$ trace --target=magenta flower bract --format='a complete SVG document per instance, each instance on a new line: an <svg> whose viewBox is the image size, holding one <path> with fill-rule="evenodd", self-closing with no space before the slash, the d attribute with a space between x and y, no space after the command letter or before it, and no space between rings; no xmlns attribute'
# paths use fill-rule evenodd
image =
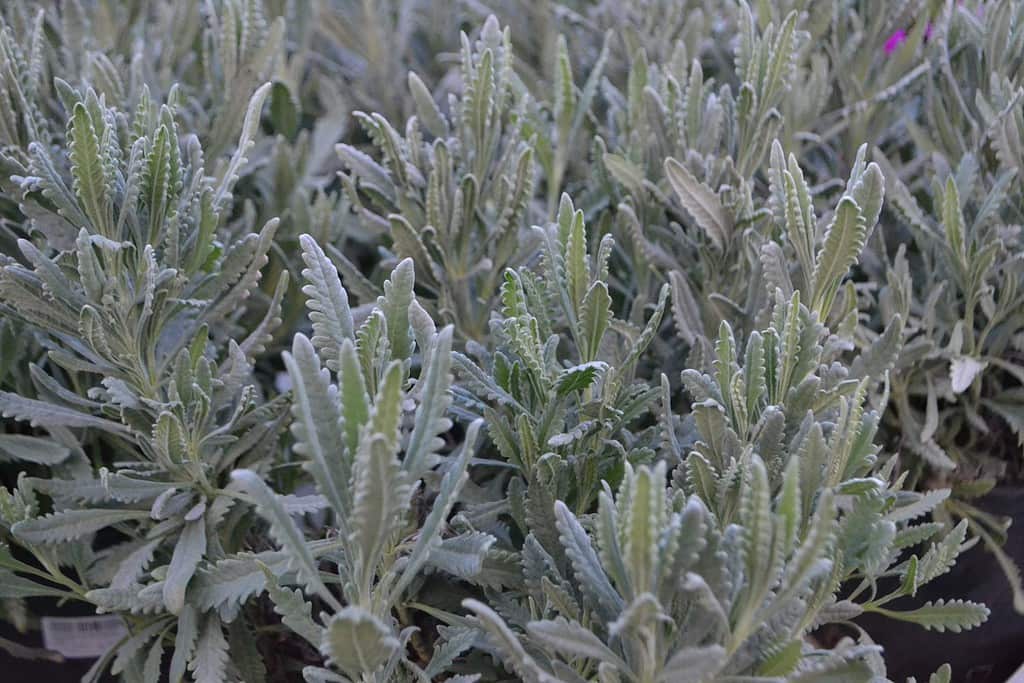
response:
<svg viewBox="0 0 1024 683"><path fill-rule="evenodd" d="M897 50L902 43L908 38L905 30L899 29L892 34L886 41L884 45L884 50L887 55L890 55Z"/></svg>

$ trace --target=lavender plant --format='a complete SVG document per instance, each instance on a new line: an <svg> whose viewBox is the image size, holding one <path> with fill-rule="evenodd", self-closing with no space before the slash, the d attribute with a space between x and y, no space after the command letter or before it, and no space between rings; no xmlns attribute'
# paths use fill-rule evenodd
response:
<svg viewBox="0 0 1024 683"><path fill-rule="evenodd" d="M490 308L496 297L501 272L532 251L520 248L534 190L536 172L533 147L526 141L528 98L514 81L510 36L491 17L475 45L463 34L461 64L465 90L460 99L451 99L446 117L417 75L410 74L408 84L417 106L417 116L409 118L404 139L381 114L357 113L357 117L380 152L384 166L348 144L337 148L350 173L343 177L356 212L366 230L389 235L396 256L414 259L421 284L432 292L432 307L446 320L456 323L460 334L475 339L484 335ZM431 145L424 142L425 134L435 139Z"/></svg>
<svg viewBox="0 0 1024 683"><path fill-rule="evenodd" d="M46 354L30 365L31 395L0 392L0 414L46 431L47 435L3 434L5 456L52 467L49 478L20 476L14 492L4 490L4 583L8 598L47 595L83 601L101 610L123 613L133 628L132 637L111 653L114 673L135 669L147 678L159 668L166 643L175 642L171 676L180 678L187 664L209 680L222 637L220 621L185 604L186 589L204 557L219 557L235 543L234 499L223 494L227 473L239 466L268 467L287 404L266 398L252 380L253 361L280 318L280 298L288 279L283 276L260 324L234 342L237 314L259 279L277 222L225 244L218 239L220 224L269 86L264 86L251 99L237 150L220 178L206 175L202 148L194 137L180 141L172 107L143 106L131 117L109 106L91 89L74 99L66 149L56 155L39 143L30 144L28 161L18 180L29 234L47 233L47 242L19 241L20 257L4 256L0 276L4 314L35 334ZM91 541L102 529L116 530L117 541L99 550Z"/></svg>
<svg viewBox="0 0 1024 683"><path fill-rule="evenodd" d="M471 3L218 0L164 5L129 1L121 25L107 2L9 3L0 11L0 535L0 611L22 631L32 627L44 597L119 616L129 634L94 664L89 680L109 672L126 681L486 682L871 681L886 678L885 654L857 619L872 613L938 630L965 631L986 621L988 608L955 595L910 607L905 604L981 537L1021 593L1015 567L1001 549L1006 527L971 501L1017 471L1022 423L1020 254L1021 10L1012 2L717 2ZM836 623L849 635L833 645L819 635ZM0 638L7 651L35 651Z"/></svg>

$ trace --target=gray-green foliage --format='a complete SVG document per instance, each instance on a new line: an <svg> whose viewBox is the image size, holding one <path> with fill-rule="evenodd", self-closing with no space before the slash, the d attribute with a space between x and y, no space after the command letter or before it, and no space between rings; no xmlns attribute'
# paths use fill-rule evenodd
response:
<svg viewBox="0 0 1024 683"><path fill-rule="evenodd" d="M884 654L855 624L865 611L953 632L980 625L988 609L953 597L899 609L979 537L996 552L1024 611L1018 571L1000 549L1006 525L973 506L1020 455L1024 399L1020 184L1024 163L1024 10L1011 0L995 2L520 2L469 3L224 0L169 3L11 2L0 9L0 506L0 610L24 630L33 596L75 600L123 616L131 635L93 666L131 680L266 681L302 674L307 681L555 681L874 680L885 676ZM827 649L812 632L833 622L861 634Z"/></svg>
<svg viewBox="0 0 1024 683"><path fill-rule="evenodd" d="M178 115L189 131L201 136L211 164L218 162L237 140L236 132L251 93L271 76L281 56L284 22L268 15L268 9L259 0L227 0L212 5L193 0L153 9L142 3L123 9L112 3L28 3L17 0L6 4L0 16L0 68L4 75L5 111L0 129L3 143L26 147L32 141L47 142L63 133L63 110L67 105L68 86L77 89L88 83L112 105L128 111L142 99L177 101L180 108Z"/></svg>
<svg viewBox="0 0 1024 683"><path fill-rule="evenodd" d="M838 11L818 2L798 18L790 55L775 55L770 69L750 71L751 40L742 6L735 15L743 37L734 44L736 71L718 68L719 59L684 62L694 43L683 37L672 60L633 59L625 90L610 99L611 124L598 130L597 149L603 163L617 231L631 247L623 256L632 275L624 294L644 303L666 277L673 285L673 312L690 364L706 368L712 356L709 341L721 320L729 320L742 336L758 326L757 315L774 289L799 290L850 349L872 350L854 372L888 372L890 404L882 419L882 438L900 447L913 487L928 479L949 485L957 492L943 510L964 517L995 553L1005 534L1005 523L979 513L967 499L991 488L1020 454L1019 292L1021 283L1019 177L1022 58L1018 41L1020 10L1018 3L866 3ZM740 110L727 104L736 86L755 90L779 72L786 94L775 113L780 141L753 164L728 144L741 124ZM817 249L840 243L839 236L859 244L857 261L831 264L839 278L856 262L856 278L839 283L818 283ZM778 38L770 23L785 27L789 2L758 7L756 25ZM880 174L860 175L872 157L885 170L887 199L878 230L872 228L881 195ZM859 204L866 226L858 227L844 194ZM1008 570L1019 608L1024 605L1015 570ZM855 184L876 197L853 197ZM863 139L871 139L874 149L856 151Z"/></svg>
<svg viewBox="0 0 1024 683"><path fill-rule="evenodd" d="M824 362L831 353L822 345L828 333L795 294L790 302L778 297L769 328L751 334L743 350L724 322L717 342L713 376L687 370L682 379L693 400L693 421L686 428L667 406L661 417L664 438L656 465L625 466L617 492L605 482L594 514L575 513L560 499L553 503L553 535L539 525L527 537L521 553L523 580L519 605L495 596L504 618L476 599L466 603L507 665L526 681L605 680L713 680L741 675L782 676L796 680L816 680L840 673L869 677L877 672L877 651L867 642L818 652L802 638L812 625L850 619L867 610L937 628L971 628L988 616L985 607L957 600L900 613L883 607L947 571L965 541L966 521L945 539L935 539L937 526L913 523L948 496L949 490L908 496L892 478L891 466L879 467L873 442L879 415L863 407L869 379L851 379L845 366ZM885 577L900 577L899 588L879 596L877 583ZM904 560L898 550L925 542L920 552ZM671 481L666 490L666 463L677 463ZM553 483L540 482L551 498L560 497ZM837 593L843 584L857 587L842 600ZM684 438L695 445L688 454L678 445Z"/></svg>
<svg viewBox="0 0 1024 683"><path fill-rule="evenodd" d="M311 605L271 581L270 595L286 624L313 642L331 666L352 680L387 682L409 672L426 678L421 668L406 658L405 646L416 627L395 619L394 608L406 605L423 570L446 570L467 578L478 572L493 538L473 531L446 534L447 519L465 482L480 423L472 423L456 453L440 453L452 422L445 416L450 399L452 327L437 329L414 297L412 261L401 261L385 285L385 293L361 325L354 329L346 296L334 268L314 240L303 237L306 292L315 330L312 340L298 334L284 360L292 383L292 428L296 449L326 502L337 538L320 558L336 570L323 580L310 550L283 503L250 469L232 475L270 523L271 534L292 559L291 568L307 596L321 598L330 610L311 620ZM331 672L313 667L303 670L307 680L330 680ZM410 377L412 356L418 357L416 378Z"/></svg>
<svg viewBox="0 0 1024 683"><path fill-rule="evenodd" d="M510 514L523 535L533 531L545 540L557 537L552 505L557 498L580 510L589 509L597 499L602 480L621 478L625 459L650 460L656 430L637 424L657 396L657 390L636 379L636 365L661 326L667 303L667 285L644 327L635 327L614 316L607 278L608 259L615 241L608 235L593 247L580 210L576 210L568 196L563 196L556 221L545 229L537 229L545 243L540 269L507 270L501 292L501 317L492 321L494 349L473 348L478 360L456 353L456 366L464 383L455 393L466 411L484 416L491 439L501 457L515 466L517 472L505 494ZM492 513L484 513L477 523L490 529L495 523ZM478 516L467 510L466 516L472 521Z"/></svg>
<svg viewBox="0 0 1024 683"><path fill-rule="evenodd" d="M204 645L218 646L220 621L186 604L186 592L203 558L217 558L238 543L234 498L224 492L228 472L240 466L266 470L284 418L285 401L266 399L253 381L253 364L280 319L280 298L288 279L283 276L259 323L235 339L236 317L258 282L277 223L234 237L221 233L224 212L267 92L264 86L249 101L241 141L221 178L206 174L202 149L193 135L180 140L173 107L145 105L130 115L109 106L92 88L72 95L67 149L54 153L41 143L30 143L27 162L18 177L20 209L29 217L25 232L46 239L21 239L19 259L6 255L0 270L3 313L34 332L46 353L29 366L30 395L0 392L0 414L45 430L49 436L3 435L5 458L52 465L50 478L19 477L20 502L5 507L3 522L10 543L30 554L44 570L33 573L99 609L135 614L136 637L116 653L113 670L127 669L132 661L163 650L165 635L203 620ZM92 546L97 531L116 528L124 539L101 550ZM201 668L202 650L180 650L181 663ZM40 494L52 500L53 512L43 515L35 502ZM17 597L54 594L45 582ZM23 562L11 558L5 570L26 568Z"/></svg>
<svg viewBox="0 0 1024 683"><path fill-rule="evenodd" d="M460 97L448 99L448 114L442 113L431 93L416 74L409 74L408 85L417 113L409 119L403 136L382 114L357 112L356 116L377 150L378 160L350 145L340 145L337 150L348 170L342 179L360 220L367 232L389 234L395 256L414 259L420 285L433 294L431 306L442 319L456 323L459 334L478 339L486 334L487 318L497 296L502 270L521 261L533 250L523 246L525 226L529 225L536 172L533 147L527 141L530 100L514 76L510 38L491 17L475 44L462 35L461 68L464 89Z"/></svg>

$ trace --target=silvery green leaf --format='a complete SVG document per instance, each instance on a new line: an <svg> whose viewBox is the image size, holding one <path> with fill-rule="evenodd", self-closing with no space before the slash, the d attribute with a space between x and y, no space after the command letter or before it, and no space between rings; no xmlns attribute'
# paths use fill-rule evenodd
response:
<svg viewBox="0 0 1024 683"><path fill-rule="evenodd" d="M742 502L743 538L743 553L748 591L746 598L747 609L757 610L761 602L775 580L773 573L775 561L773 521L770 496L771 492L765 467L760 458L755 455L750 462L749 479L745 488Z"/></svg>
<svg viewBox="0 0 1024 683"><path fill-rule="evenodd" d="M846 621L853 619L865 612L859 604L846 600L840 600L833 603L825 605L819 612L815 625Z"/></svg>
<svg viewBox="0 0 1024 683"><path fill-rule="evenodd" d="M201 567L194 576L188 596L191 603L204 610L218 609L223 616L236 612L238 607L254 596L262 592L267 585L261 566L268 566L276 574L280 575L288 571L289 561L287 554L281 551L265 551L257 554L242 553L222 558Z"/></svg>
<svg viewBox="0 0 1024 683"><path fill-rule="evenodd" d="M930 675L929 679L929 683L950 683L952 672L949 664L943 664L936 672Z"/></svg>
<svg viewBox="0 0 1024 683"><path fill-rule="evenodd" d="M251 245L248 251L239 250L243 258L251 253L251 258L244 265L239 277L219 297L216 304L206 310L205 318L216 320L234 313L239 305L249 297L261 278L262 270L269 260L267 255L273 244L274 237L280 225L280 219L274 218L267 221L257 235L249 235L252 239L245 238Z"/></svg>
<svg viewBox="0 0 1024 683"><path fill-rule="evenodd" d="M388 439L380 434L372 434L361 444L353 468L353 511L348 523L350 544L355 554L354 560L358 568L356 579L364 595L368 593L372 579L377 570L377 563L391 541L392 534L402 522L407 506L408 485L405 475Z"/></svg>
<svg viewBox="0 0 1024 683"><path fill-rule="evenodd" d="M795 288L789 273L789 265L781 246L773 241L768 241L763 244L759 253L759 257L769 291L779 290L784 297L791 297Z"/></svg>
<svg viewBox="0 0 1024 683"><path fill-rule="evenodd" d="M878 165L873 162L863 167L863 159L866 153L867 145L862 145L858 151L855 171L861 168L865 169L854 176L852 173L847 185L847 191L861 209L868 233L872 231L877 222L882 206L885 188L885 179Z"/></svg>
<svg viewBox="0 0 1024 683"><path fill-rule="evenodd" d="M664 167L667 178L681 203L716 248L722 250L731 236L731 222L718 196L711 188L697 180L687 168L673 158L667 158Z"/></svg>
<svg viewBox="0 0 1024 683"><path fill-rule="evenodd" d="M100 141L96 126L103 123L94 121L85 105L80 101L74 107L69 141L70 155L75 192L81 203L95 230L102 234L111 234L112 204L106 190L106 180L101 160Z"/></svg>
<svg viewBox="0 0 1024 683"><path fill-rule="evenodd" d="M347 293L342 286L335 266L312 237L304 234L299 237L303 252L302 258L306 265L302 273L308 284L303 287L310 319L313 325L314 334L312 341L327 365L333 370L338 371L338 350L344 338L354 341L355 329Z"/></svg>
<svg viewBox="0 0 1024 683"><path fill-rule="evenodd" d="M149 653L147 654L143 668L143 680L158 680L160 676L162 663L163 659L164 647L160 638L155 638L152 644Z"/></svg>
<svg viewBox="0 0 1024 683"><path fill-rule="evenodd" d="M350 679L346 677L321 667L310 666L306 666L302 669L303 679L307 683L352 683Z"/></svg>
<svg viewBox="0 0 1024 683"><path fill-rule="evenodd" d="M285 551L289 559L289 566L297 572L299 580L332 605L338 605L337 601L321 580L316 562L294 520L287 512L277 496L269 488L257 474L248 470L236 470L231 473L232 480L253 499L259 513L270 523L271 534Z"/></svg>
<svg viewBox="0 0 1024 683"><path fill-rule="evenodd" d="M580 305L579 318L582 347L582 360L586 363L590 362L597 358L602 340L608 327L611 316L611 299L609 295L607 285L603 282L595 282L587 289Z"/></svg>
<svg viewBox="0 0 1024 683"><path fill-rule="evenodd" d="M967 252L964 233L964 223L959 194L954 178L950 176L947 180L945 190L942 196L942 223L945 230L946 241L952 254L953 262L958 267L960 275L965 273L968 267L967 258Z"/></svg>
<svg viewBox="0 0 1024 683"><path fill-rule="evenodd" d="M661 571L662 593L657 597L667 603L675 589L673 582L695 566L708 543L708 511L704 503L697 496L691 496L679 514L677 524L675 520L663 534L663 538L660 542L667 547L661 559ZM667 552L667 548L672 548L672 553Z"/></svg>
<svg viewBox="0 0 1024 683"><path fill-rule="evenodd" d="M178 616L184 606L186 590L199 563L207 549L206 520L201 517L195 520L186 521L182 531L176 542L164 584L163 595L168 611Z"/></svg>
<svg viewBox="0 0 1024 683"><path fill-rule="evenodd" d="M902 317L897 314L889 322L878 339L860 354L853 362L850 367L850 374L851 378L877 377L893 367L903 346L904 327Z"/></svg>
<svg viewBox="0 0 1024 683"><path fill-rule="evenodd" d="M368 395L366 382L357 352L356 346L346 339L342 344L340 352L338 379L344 438L343 443L347 448L349 454L354 454L358 448L360 431L370 416L370 399Z"/></svg>
<svg viewBox="0 0 1024 683"><path fill-rule="evenodd" d="M948 630L956 633L978 627L987 620L990 613L989 609L983 605L969 601L940 599L933 601L929 601L919 608L907 611L902 611L877 608L873 610L893 618L918 624L929 630L935 630L941 632Z"/></svg>
<svg viewBox="0 0 1024 683"><path fill-rule="evenodd" d="M586 390L594 384L600 374L608 368L608 364L601 361L592 361L566 368L560 372L555 382L556 391L559 396L565 396L573 392Z"/></svg>
<svg viewBox="0 0 1024 683"><path fill-rule="evenodd" d="M400 262L384 285L384 295L378 299L378 304L383 312L386 322L387 333L391 348L392 357L396 359L406 359L410 356L412 337L409 322L409 307L413 298L413 292L415 272L412 260L407 258Z"/></svg>
<svg viewBox="0 0 1024 683"><path fill-rule="evenodd" d="M670 618L654 595L650 593L641 593L631 600L619 616L608 627L609 635L615 638L624 638L637 637L660 621Z"/></svg>
<svg viewBox="0 0 1024 683"><path fill-rule="evenodd" d="M371 674L384 665L400 644L386 624L362 607L348 606L334 614L324 631L320 647L323 654L328 657L332 664L340 669L352 678L357 679L367 674Z"/></svg>
<svg viewBox="0 0 1024 683"><path fill-rule="evenodd" d="M289 275L287 271L283 271L279 276L265 314L258 324L253 328L249 335L238 344L238 349L252 364L256 358L267 350L267 345L273 342L273 333L282 323L282 300L288 287Z"/></svg>
<svg viewBox="0 0 1024 683"><path fill-rule="evenodd" d="M433 319L416 298L410 303L410 325L412 329L415 342L418 348L422 350L429 349L433 338L437 332L437 327Z"/></svg>
<svg viewBox="0 0 1024 683"><path fill-rule="evenodd" d="M953 470L957 468L957 464L942 447L937 444L934 440L916 441L912 439L907 439L907 445L908 449L921 458L931 466L939 470Z"/></svg>
<svg viewBox="0 0 1024 683"><path fill-rule="evenodd" d="M440 435L448 431L452 425L445 415L450 404L451 366L451 351L453 327L447 326L433 337L431 348L422 350L426 354L425 371L416 388L419 403L402 467L414 478L419 478L421 471L429 462L429 457L443 445Z"/></svg>
<svg viewBox="0 0 1024 683"><path fill-rule="evenodd" d="M725 649L717 644L708 646L683 648L673 654L665 664L657 680L661 683L700 683L707 680L711 680L721 669L725 665L727 658Z"/></svg>
<svg viewBox="0 0 1024 683"><path fill-rule="evenodd" d="M601 663L598 668L598 683L621 683L622 678L612 665Z"/></svg>
<svg viewBox="0 0 1024 683"><path fill-rule="evenodd" d="M186 604L178 616L177 625L174 642L174 647L169 669L169 683L179 683L184 679L188 662L191 661L199 634L199 614L194 606Z"/></svg>
<svg viewBox="0 0 1024 683"><path fill-rule="evenodd" d="M449 131L447 120L442 115L430 92L416 73L410 71L408 75L408 86L415 102L418 115L428 131L435 136L441 138L446 137Z"/></svg>
<svg viewBox="0 0 1024 683"><path fill-rule="evenodd" d="M110 526L121 523L148 519L149 515L146 511L107 509L79 509L55 512L44 516L19 522L10 528L14 535L27 543L36 544L57 543L75 540Z"/></svg>
<svg viewBox="0 0 1024 683"><path fill-rule="evenodd" d="M909 548L929 540L946 527L943 524L935 522L925 522L918 524L905 526L900 529L894 542L896 548Z"/></svg>
<svg viewBox="0 0 1024 683"><path fill-rule="evenodd" d="M387 170L364 152L350 145L340 144L334 147L339 157L352 173L360 178L362 182L367 183L375 190L384 194L387 199L393 199L395 188Z"/></svg>
<svg viewBox="0 0 1024 683"><path fill-rule="evenodd" d="M117 653L109 671L116 676L126 672L136 662L132 661L140 656L143 649L165 625L158 621L138 630L117 647Z"/></svg>
<svg viewBox="0 0 1024 683"><path fill-rule="evenodd" d="M247 161L247 155L251 147L255 144L253 138L257 130L264 102L271 90L273 83L267 82L260 86L253 94L248 103L237 146L234 153L222 174L214 196L214 206L221 206L230 194L242 168Z"/></svg>
<svg viewBox="0 0 1024 683"><path fill-rule="evenodd" d="M640 168L639 168L628 159L621 155L609 153L605 153L601 159L611 175L629 191L634 194L639 194L643 191L644 175Z"/></svg>
<svg viewBox="0 0 1024 683"><path fill-rule="evenodd" d="M811 307L823 320L831 311L833 302L842 280L861 254L867 234L867 227L860 208L852 197L843 197L840 201L833 218L826 231L823 245L817 256L813 276L814 287Z"/></svg>
<svg viewBox="0 0 1024 683"><path fill-rule="evenodd" d="M629 671L629 666L591 631L577 622L558 617L554 620L532 621L526 627L529 634L543 644L545 648L566 655L567 658L584 657L611 664L621 671Z"/></svg>
<svg viewBox="0 0 1024 683"><path fill-rule="evenodd" d="M782 584L771 610L780 609L785 599L797 594L805 583L831 568L833 562L827 557L836 532L836 514L834 498L831 492L826 490L821 495L813 515L807 523L808 527L802 542L796 549L785 568L781 578Z"/></svg>
<svg viewBox="0 0 1024 683"><path fill-rule="evenodd" d="M664 526L666 509L664 489L665 465L660 462L654 470L645 466L639 466L631 480L627 499L618 503L623 507L621 535L623 539L623 556L634 596L653 591L656 587L656 574L659 551L658 536Z"/></svg>
<svg viewBox="0 0 1024 683"><path fill-rule="evenodd" d="M403 409L402 402L404 397L403 384L405 379L402 361L395 360L390 362L384 370L382 380L374 398L368 426L392 451L397 451L399 446L401 421ZM358 453L364 451L363 446L366 440L362 440L355 462L359 462Z"/></svg>
<svg viewBox="0 0 1024 683"><path fill-rule="evenodd" d="M446 679L452 683L478 683L481 679L481 674L459 674Z"/></svg>
<svg viewBox="0 0 1024 683"><path fill-rule="evenodd" d="M14 434L0 434L0 461L17 460L47 465L55 465L65 460L70 454L70 449L50 439Z"/></svg>
<svg viewBox="0 0 1024 683"><path fill-rule="evenodd" d="M526 651L520 641L504 622L498 614L481 602L471 599L463 600L463 606L472 612L480 626L489 636L492 643L502 654L505 664L511 668L528 683L559 683L557 678L545 671Z"/></svg>
<svg viewBox="0 0 1024 683"><path fill-rule="evenodd" d="M886 514L886 518L893 522L910 521L918 518L930 512L945 501L950 495L950 489L933 489L917 494L913 494L913 500L908 504L896 507Z"/></svg>
<svg viewBox="0 0 1024 683"><path fill-rule="evenodd" d="M220 618L215 614L209 614L204 618L189 668L193 672L195 683L220 683L225 680L229 658L228 643L224 636Z"/></svg>
<svg viewBox="0 0 1024 683"><path fill-rule="evenodd" d="M611 585L592 546L590 539L575 516L562 501L555 501L554 512L560 540L571 563L576 577L583 592L589 596L601 614L608 615L609 621L621 612L624 603L622 598Z"/></svg>
<svg viewBox="0 0 1024 683"><path fill-rule="evenodd" d="M666 282L659 290L657 301L651 314L643 328L630 346L628 355L621 365L625 367L631 367L651 345L660 328L669 297L670 287Z"/></svg>
<svg viewBox="0 0 1024 683"><path fill-rule="evenodd" d="M675 270L668 272L668 277L671 284L672 300L672 310L678 335L691 347L698 337L704 335L704 328L699 309L690 286L685 275Z"/></svg>
<svg viewBox="0 0 1024 683"><path fill-rule="evenodd" d="M174 160L179 153L176 137L163 122L154 134L153 143L146 160L146 169L142 176L141 193L148 206L149 214L147 242L156 241L162 232L170 203L173 201L171 194L174 190L170 177Z"/></svg>
<svg viewBox="0 0 1024 683"><path fill-rule="evenodd" d="M813 251L816 240L816 219L811 195L802 171L795 156L791 154L788 159L787 168L781 171L785 186L785 218L788 237L796 252L805 280L809 280L813 275L814 264L815 260Z"/></svg>
<svg viewBox="0 0 1024 683"><path fill-rule="evenodd" d="M945 537L933 544L918 562L917 578L916 585L923 585L951 570L959 554L966 539L968 520L964 519L959 522Z"/></svg>
<svg viewBox="0 0 1024 683"><path fill-rule="evenodd" d="M319 512L328 508L330 504L325 497L319 494L309 495L301 495L289 494L281 497L282 503L289 514L300 515Z"/></svg>
<svg viewBox="0 0 1024 683"><path fill-rule="evenodd" d="M342 420L337 387L331 384L328 370L322 367L313 345L302 333L294 336L291 353L285 352L282 357L292 383L292 399L291 410L293 418L291 430L296 440L295 451L309 460L304 464L312 475L317 487L338 514L343 514L352 508L348 487L351 471L350 459L353 455L343 453Z"/></svg>
<svg viewBox="0 0 1024 683"><path fill-rule="evenodd" d="M28 421L32 426L51 427L61 427L96 428L116 435L125 436L130 435L130 430L122 424L90 415L52 403L22 397L12 393L0 391L0 415L22 421Z"/></svg>
<svg viewBox="0 0 1024 683"><path fill-rule="evenodd" d="M472 647L478 639L477 629L461 626L439 628L445 639L435 647L430 660L424 669L424 673L430 677L434 677L446 670L459 655Z"/></svg>
<svg viewBox="0 0 1024 683"><path fill-rule="evenodd" d="M67 593L63 590L51 587L43 583L37 582L4 569L0 569L0 598L16 598L20 599L32 597L51 597L59 599L67 598Z"/></svg>
<svg viewBox="0 0 1024 683"><path fill-rule="evenodd" d="M457 500L459 492L468 478L467 467L476 447L478 436L483 420L478 419L469 425L461 448L458 454L448 460L449 465L441 481L438 492L430 512L421 526L418 537L400 577L395 585L394 594L399 596L413 580L431 556L433 550L441 541L441 530Z"/></svg>
<svg viewBox="0 0 1024 683"><path fill-rule="evenodd" d="M869 683L876 678L870 667L861 659L848 660L838 656L804 668L808 670L799 671L790 675L789 680L795 683Z"/></svg>
<svg viewBox="0 0 1024 683"><path fill-rule="evenodd" d="M322 640L322 628L314 622L311 616L312 605L304 599L300 591L281 586L273 572L264 565L260 567L264 573L268 593L274 605L274 610L282 619L282 623L315 647L319 647Z"/></svg>
<svg viewBox="0 0 1024 683"><path fill-rule="evenodd" d="M156 551L163 539L157 539L151 541L135 544L132 551L126 556L120 557L117 569L110 580L110 586L114 588L122 588L136 584L151 562Z"/></svg>
<svg viewBox="0 0 1024 683"><path fill-rule="evenodd" d="M471 579L481 572L487 550L496 542L493 536L479 532L468 532L444 540L431 548L427 564L435 568L465 579Z"/></svg>

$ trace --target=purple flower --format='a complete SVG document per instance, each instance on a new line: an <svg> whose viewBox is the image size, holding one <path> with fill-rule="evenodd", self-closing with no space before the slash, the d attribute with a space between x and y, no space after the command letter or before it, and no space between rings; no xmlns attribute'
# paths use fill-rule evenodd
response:
<svg viewBox="0 0 1024 683"><path fill-rule="evenodd" d="M898 49L902 43L906 41L907 37L906 31L902 29L899 29L892 34L886 41L884 45L884 50L887 55L890 55Z"/></svg>

